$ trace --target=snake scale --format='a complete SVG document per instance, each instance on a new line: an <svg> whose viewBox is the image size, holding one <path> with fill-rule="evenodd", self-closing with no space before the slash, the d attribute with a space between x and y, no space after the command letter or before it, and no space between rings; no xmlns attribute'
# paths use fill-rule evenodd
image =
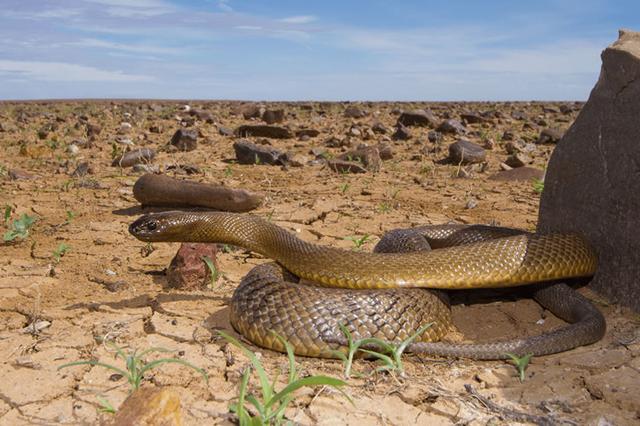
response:
<svg viewBox="0 0 640 426"><path fill-rule="evenodd" d="M598 341L604 334L606 326L603 316L589 301L567 285L556 280L593 275L597 264L596 254L581 237L569 234L533 234L514 229L479 225L445 225L396 230L385 234L372 253L352 251L305 242L286 230L256 216L235 213L174 211L144 215L129 226L130 233L144 242L210 242L231 244L259 253L278 262L258 266L251 270L235 291L231 303L231 322L235 329L257 345L281 351L285 349L270 330L286 338L300 356L334 357L333 350L343 348L346 342L338 324L346 326L354 338L376 337L393 342L402 341L426 323L434 323L407 349L411 351L435 355L484 359L503 359L507 353L541 355L559 352ZM438 342L452 327L448 298L442 290L509 287L537 283L533 294L537 302L570 324L545 334L493 343L463 344Z"/></svg>

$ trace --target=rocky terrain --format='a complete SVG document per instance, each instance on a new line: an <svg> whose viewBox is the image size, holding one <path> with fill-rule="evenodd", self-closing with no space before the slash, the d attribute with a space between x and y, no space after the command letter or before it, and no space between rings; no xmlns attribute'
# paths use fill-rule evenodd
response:
<svg viewBox="0 0 640 426"><path fill-rule="evenodd" d="M158 209L141 207L132 190L136 181L148 172L251 191L260 201L253 212L315 243L370 251L383 233L394 228L443 223L486 223L535 230L545 167L555 146L580 111L581 103L274 103L127 101L0 102L0 178L5 240L0 255L0 424L89 424L109 420L112 414L101 412L100 398L119 408L130 390L126 379L108 369L86 365L57 370L63 363L93 359L122 366L108 341L128 350L163 347L172 354L150 354L149 358L175 356L207 370L209 381L180 364L166 364L147 372L143 386L170 386L179 396L184 424L232 424L229 405L237 400L239 381L249 362L243 353L220 338L215 330L233 332L228 319L228 301L239 280L254 266L268 260L232 246L210 251L220 276L212 283L203 263L200 278L186 283L165 274L180 244L170 243L144 244L128 234L127 227L141 213ZM640 423L640 317L582 288L605 314L609 331L600 343L561 354L532 359L522 383L513 365L504 362L434 359L406 354L404 375L376 373L374 361L357 360L354 369L365 376L350 378L346 390L354 405L330 388L303 388L285 412L295 424L558 424L623 425ZM514 290L482 303L459 300L453 308L457 331L446 338L456 341L482 341L536 334L563 324L559 320ZM297 358L301 375L343 376L342 361ZM287 356L251 346L272 376L286 370ZM249 388L257 393L255 376Z"/></svg>

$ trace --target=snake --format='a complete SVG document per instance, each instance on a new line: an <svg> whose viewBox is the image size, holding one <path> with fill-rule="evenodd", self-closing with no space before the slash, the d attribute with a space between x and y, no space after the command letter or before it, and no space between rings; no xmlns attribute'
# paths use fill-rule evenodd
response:
<svg viewBox="0 0 640 426"><path fill-rule="evenodd" d="M415 338L407 347L408 351L438 356L480 359L506 359L510 355L546 355L597 342L605 333L606 325L603 315L589 300L563 281L570 278L593 276L597 266L597 255L585 239L575 234L538 234L510 228L484 225L435 225L390 231L382 237L373 252L357 251L310 243L268 220L254 215L211 211L170 211L143 215L129 226L129 232L143 242L194 242L230 244L260 254L275 261L256 266L241 280L230 301L230 321L235 330L256 345L282 352L286 350L283 339L289 342L297 355L333 358L349 344L345 329L352 339L377 338L394 344ZM542 306L570 324L546 333L503 341L483 343L457 343L440 341L453 327L447 291L451 290L514 287L534 284L533 298Z"/></svg>

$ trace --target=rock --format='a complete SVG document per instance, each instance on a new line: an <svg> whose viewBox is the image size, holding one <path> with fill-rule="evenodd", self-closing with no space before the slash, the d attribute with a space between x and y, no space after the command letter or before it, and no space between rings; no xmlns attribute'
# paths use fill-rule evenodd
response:
<svg viewBox="0 0 640 426"><path fill-rule="evenodd" d="M144 163L148 163L154 159L155 155L155 151L150 148L143 148L131 151L130 151L116 158L112 162L112 166L125 167L130 167L139 164Z"/></svg>
<svg viewBox="0 0 640 426"><path fill-rule="evenodd" d="M151 387L149 388L141 388L131 394L122 404L109 424L111 426L128 426L132 425L149 426L183 426L180 398L176 392L168 388L159 388Z"/></svg>
<svg viewBox="0 0 640 426"><path fill-rule="evenodd" d="M523 153L516 153L511 155L506 159L505 163L509 166L515 168L524 167L524 166L533 162L533 159Z"/></svg>
<svg viewBox="0 0 640 426"><path fill-rule="evenodd" d="M293 137L292 133L286 128L277 126L263 125L243 125L238 127L235 131L235 135L239 137L262 137L280 139L287 139Z"/></svg>
<svg viewBox="0 0 640 426"><path fill-rule="evenodd" d="M515 136L513 132L508 130L505 130L502 135L502 140L505 141L510 141L514 140Z"/></svg>
<svg viewBox="0 0 640 426"><path fill-rule="evenodd" d="M163 129L164 128L160 125L156 124L149 126L149 132L158 134L162 133Z"/></svg>
<svg viewBox="0 0 640 426"><path fill-rule="evenodd" d="M198 134L197 130L191 129L178 129L174 134L170 142L171 145L175 146L178 150L183 151L191 151L197 149L197 140Z"/></svg>
<svg viewBox="0 0 640 426"><path fill-rule="evenodd" d="M233 129L227 127L221 126L219 126L218 129L218 133L222 136L233 136L234 134L234 133Z"/></svg>
<svg viewBox="0 0 640 426"><path fill-rule="evenodd" d="M461 113L460 116L463 121L468 124L475 124L485 122L486 120L484 117L476 113L468 112L466 113Z"/></svg>
<svg viewBox="0 0 640 426"><path fill-rule="evenodd" d="M529 119L528 115L523 111L514 111L511 113L511 117L517 120L521 121L525 121Z"/></svg>
<svg viewBox="0 0 640 426"><path fill-rule="evenodd" d="M37 179L37 176L28 172L18 169L10 169L8 172L9 178L13 180L30 180Z"/></svg>
<svg viewBox="0 0 640 426"><path fill-rule="evenodd" d="M265 109L259 105L255 104L246 104L242 105L235 110L235 114L242 115L245 120L248 120L252 118L260 118L260 117Z"/></svg>
<svg viewBox="0 0 640 426"><path fill-rule="evenodd" d="M467 140L461 139L449 145L449 159L451 162L456 164L461 163L463 164L480 163L484 161L486 157L486 150L480 146Z"/></svg>
<svg viewBox="0 0 640 426"><path fill-rule="evenodd" d="M282 156L280 157L280 161L284 164L291 167L303 167L309 161L308 158L300 154L295 153L291 152L287 152Z"/></svg>
<svg viewBox="0 0 640 426"><path fill-rule="evenodd" d="M520 167L513 169L500 171L488 177L488 179L492 180L505 181L523 181L544 180L545 171L530 167Z"/></svg>
<svg viewBox="0 0 640 426"><path fill-rule="evenodd" d="M396 125L396 130L392 137L393 140L407 140L411 139L412 136L410 130L401 123L399 121Z"/></svg>
<svg viewBox="0 0 640 426"><path fill-rule="evenodd" d="M398 119L398 123L399 123L405 126L419 126L438 127L438 120L435 116L431 111L419 110L409 111L402 112Z"/></svg>
<svg viewBox="0 0 640 426"><path fill-rule="evenodd" d="M338 159L334 159L332 160L328 160L327 163L330 168L335 171L343 173L366 173L367 169L363 165L353 161L342 160Z"/></svg>
<svg viewBox="0 0 640 426"><path fill-rule="evenodd" d="M505 149L508 154L525 153L534 153L537 149L536 145L531 143L526 143L523 141L510 141L505 144Z"/></svg>
<svg viewBox="0 0 640 426"><path fill-rule="evenodd" d="M262 115L262 120L269 125L283 122L285 114L283 109L280 109L276 110L266 110Z"/></svg>
<svg viewBox="0 0 640 426"><path fill-rule="evenodd" d="M211 274L207 266L203 260L205 256L212 260L217 272L217 264L216 259L217 249L217 245L212 243L182 243L177 253L172 260L167 270L166 274L168 282L171 287L186 290L204 289L210 284L211 278Z"/></svg>
<svg viewBox="0 0 640 426"><path fill-rule="evenodd" d="M275 165L282 164L280 159L283 154L282 152L272 147L259 145L250 142L245 140L239 140L232 145L234 149L238 163L243 164L260 164Z"/></svg>
<svg viewBox="0 0 640 426"><path fill-rule="evenodd" d="M88 174L93 174L94 172L93 168L92 168L88 162L82 162L78 164L76 168L71 174L72 177L82 177L87 175Z"/></svg>
<svg viewBox="0 0 640 426"><path fill-rule="evenodd" d="M637 233L640 228L640 138L640 47L640 33L621 30L619 39L605 50L601 56L603 61L600 76L586 103L560 143L556 146L549 163L540 205L539 230L543 232L575 232L585 236L599 254L598 271L588 286L616 302L640 311L640 240Z"/></svg>
<svg viewBox="0 0 640 426"><path fill-rule="evenodd" d="M254 209L260 205L263 199L262 195L242 189L236 189L218 185L171 178L165 175L148 174L139 178L134 185L133 192L135 199L145 206L192 207L204 207L216 210L239 212L244 212Z"/></svg>
<svg viewBox="0 0 640 426"><path fill-rule="evenodd" d="M306 137L310 138L317 137L320 133L321 132L315 129L299 129L294 132L294 133L296 137L300 139L301 138Z"/></svg>
<svg viewBox="0 0 640 426"><path fill-rule="evenodd" d="M554 128L547 128L542 130L536 142L538 144L545 144L554 143L554 144L559 142L563 136L564 132L560 129Z"/></svg>
<svg viewBox="0 0 640 426"><path fill-rule="evenodd" d="M444 121L438 126L436 130L442 133L461 134L465 134L468 130L458 121L453 119L449 119Z"/></svg>
<svg viewBox="0 0 640 426"><path fill-rule="evenodd" d="M348 139L341 139L337 137L333 136L332 137L328 139L323 143L328 147L333 148L337 148L350 145Z"/></svg>
<svg viewBox="0 0 640 426"><path fill-rule="evenodd" d="M344 116L348 118L362 118L367 116L369 114L364 110L356 106L350 106L345 109Z"/></svg>
<svg viewBox="0 0 640 426"><path fill-rule="evenodd" d="M131 132L132 126L130 123L126 122L121 122L118 131L119 134L127 134Z"/></svg>
<svg viewBox="0 0 640 426"><path fill-rule="evenodd" d="M388 134L390 131L384 124L378 121L377 121L372 125L371 129L374 133L379 134Z"/></svg>
<svg viewBox="0 0 640 426"><path fill-rule="evenodd" d="M384 142L377 145L377 148L379 152L380 159L384 160L388 160L393 158L394 153L393 152L393 148L388 143L384 143Z"/></svg>
<svg viewBox="0 0 640 426"><path fill-rule="evenodd" d="M339 156L336 160L351 162L355 162L363 166L367 171L377 172L380 170L381 160L378 148L374 147L364 146L352 151L350 151Z"/></svg>
<svg viewBox="0 0 640 426"><path fill-rule="evenodd" d="M429 141L430 142L438 144L438 143L442 142L443 138L443 134L437 131L429 131L427 135L427 137Z"/></svg>
<svg viewBox="0 0 640 426"><path fill-rule="evenodd" d="M201 121L211 124L215 123L215 118L211 112L202 110L190 110L189 113L191 116L196 118Z"/></svg>

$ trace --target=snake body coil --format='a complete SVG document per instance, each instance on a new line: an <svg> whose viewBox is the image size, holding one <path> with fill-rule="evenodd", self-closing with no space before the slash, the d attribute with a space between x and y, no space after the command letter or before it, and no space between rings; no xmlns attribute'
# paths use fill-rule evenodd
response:
<svg viewBox="0 0 640 426"><path fill-rule="evenodd" d="M603 316L585 299L564 283L540 287L533 297L558 316L575 324L545 335L500 343L461 345L437 342L451 327L449 306L444 295L426 289L458 289L508 287L572 277L593 275L598 260L590 247L579 236L553 234L547 235L529 234L507 228L449 225L394 231L383 238L374 253L356 252L306 243L282 228L255 216L215 212L167 212L143 216L130 226L130 233L144 241L215 242L240 246L274 259L282 268L271 265L261 265L250 272L235 292L231 307L231 322L238 331L257 344L278 350L284 349L268 330L273 330L291 342L299 355L331 356L332 351L345 343L337 324L344 324L356 338L373 336L392 341L401 341L425 323L435 322L410 349L435 354L486 359L505 357L505 352L543 354L561 351L600 340L605 328ZM325 286L346 288L324 288L297 282L298 278Z"/></svg>

